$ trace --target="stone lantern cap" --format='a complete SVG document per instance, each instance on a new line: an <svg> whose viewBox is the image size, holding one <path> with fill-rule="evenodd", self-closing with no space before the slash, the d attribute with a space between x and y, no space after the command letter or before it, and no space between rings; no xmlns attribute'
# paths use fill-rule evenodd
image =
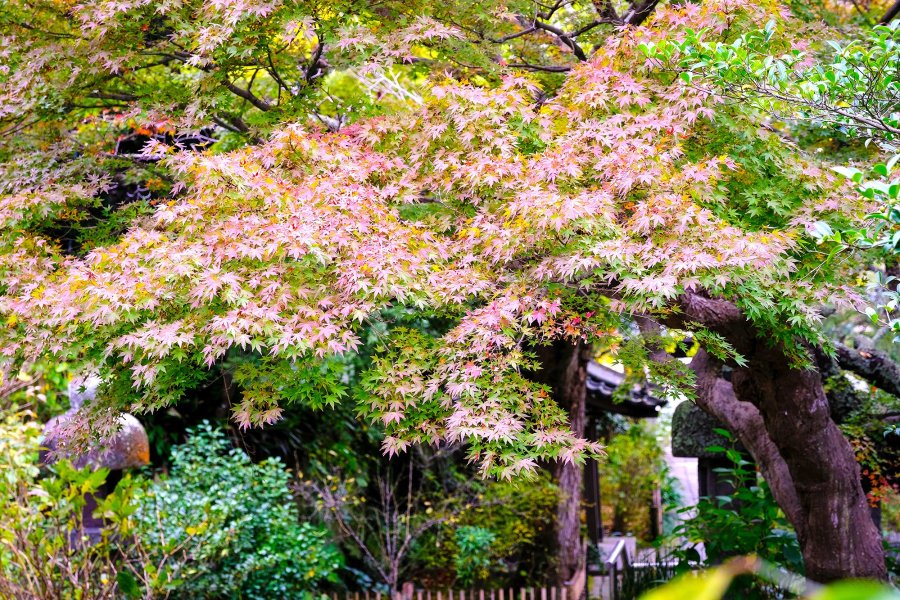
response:
<svg viewBox="0 0 900 600"><path fill-rule="evenodd" d="M95 469L103 467L114 470L143 466L149 464L149 443L145 429L133 415L125 413L120 416L118 422L119 428L115 435L102 446L71 458L73 465L77 468L88 466ZM50 420L44 427L44 446L46 450L42 451L42 462L54 459L58 444L58 435L61 429L75 414L85 401L90 401L95 397L100 381L97 377L90 376L83 378L77 378L70 382L69 387L70 409L63 414Z"/></svg>

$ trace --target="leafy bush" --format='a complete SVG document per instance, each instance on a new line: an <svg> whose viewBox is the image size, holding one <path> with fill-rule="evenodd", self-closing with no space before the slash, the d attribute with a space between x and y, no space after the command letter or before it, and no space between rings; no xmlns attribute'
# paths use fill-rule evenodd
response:
<svg viewBox="0 0 900 600"><path fill-rule="evenodd" d="M296 597L312 592L322 581L333 581L342 562L341 554L329 543L327 531L301 522L289 488L289 476L280 461L272 459L255 465L242 450L233 448L223 433L205 423L192 431L187 443L173 449L172 470L168 478L146 483L135 493L136 508L133 518L133 534L140 542L139 563L163 566L149 578L134 570L124 578L129 588L139 588L133 576L160 593L175 592L179 598L261 598Z"/></svg>
<svg viewBox="0 0 900 600"><path fill-rule="evenodd" d="M893 489L889 489L881 504L882 512L882 527L885 531L896 533L900 532L900 493Z"/></svg>
<svg viewBox="0 0 900 600"><path fill-rule="evenodd" d="M441 526L428 532L417 541L411 558L415 579L433 587L451 586L464 579L459 567L466 553L473 553L465 545L469 540L465 533L475 530L489 532L492 537L490 544L485 544L480 556L485 565L473 584L489 577L493 586L539 586L545 584L552 570L551 557L547 551L547 541L551 538L559 491L546 472L540 472L529 481L492 481L470 480L468 494L454 493L459 503L446 509L452 513Z"/></svg>
<svg viewBox="0 0 900 600"><path fill-rule="evenodd" d="M86 503L85 494L96 492L106 479L107 470L74 469L68 462L60 462L48 468L42 476L38 463L39 444L42 426L30 413L7 413L0 421L0 491L0 597L21 600L42 600L48 598L77 598L88 600L112 597L116 582L112 528L104 528L89 537L82 519L82 511Z"/></svg>
<svg viewBox="0 0 900 600"><path fill-rule="evenodd" d="M673 553L686 567L687 563L700 561L699 545L703 545L706 553L705 564L710 565L727 557L750 554L798 573L803 573L803 561L796 535L787 519L775 501L767 484L736 449L710 448L724 453L732 464L729 468L718 469L719 475L731 483L735 490L732 495L701 499L697 505L680 509L688 518L675 528L673 536L684 541ZM744 598L770 597L771 591L755 583L753 589L744 590ZM718 430L724 435L731 435L723 430Z"/></svg>
<svg viewBox="0 0 900 600"><path fill-rule="evenodd" d="M482 527L472 526L463 526L456 529L455 536L457 551L454 561L457 579L463 587L469 587L477 581L488 576L491 562L490 557L490 547L496 536L490 531Z"/></svg>
<svg viewBox="0 0 900 600"><path fill-rule="evenodd" d="M248 598L300 597L315 589L323 580L334 580L342 559L323 530L300 522L288 485L288 474L277 460L254 465L244 452L233 449L223 434L206 424L195 430L187 443L173 450L173 469L170 478L154 481L124 477L106 498L99 500L94 516L103 516L106 524L89 531L82 518L91 494L101 491L109 472L105 469L75 469L66 460L41 469L37 460L42 426L31 413L7 413L0 421L0 593L0 597L33 600L49 598L78 598L85 600L117 597Z"/></svg>
<svg viewBox="0 0 900 600"><path fill-rule="evenodd" d="M612 531L632 533L645 539L649 537L650 509L653 494L656 489L671 486L668 466L665 461L663 451L653 428L641 422L636 422L620 433L613 436L606 446L607 458L600 462L602 504L605 509L612 509Z"/></svg>

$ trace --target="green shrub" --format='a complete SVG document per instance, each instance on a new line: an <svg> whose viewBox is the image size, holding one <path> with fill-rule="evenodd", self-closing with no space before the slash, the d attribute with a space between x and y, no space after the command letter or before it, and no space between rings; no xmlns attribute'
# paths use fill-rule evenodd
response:
<svg viewBox="0 0 900 600"><path fill-rule="evenodd" d="M88 600L112 597L116 584L116 566L112 558L115 554L112 542L114 531L109 527L93 534L90 541L82 523L82 510L85 505L85 494L96 492L106 479L106 470L74 469L69 462L61 461L42 472L38 465L38 451L42 427L32 413L3 413L0 419L0 554L0 597L21 600L41 600L49 598L77 598Z"/></svg>
<svg viewBox="0 0 900 600"><path fill-rule="evenodd" d="M438 527L425 533L416 543L411 557L412 569L415 579L433 587L446 587L454 585L462 579L459 567L471 551L463 546L468 540L460 537L460 531L480 530L491 533L492 539L480 554L486 564L474 584L489 578L492 586L541 586L546 582L553 569L552 556L545 550L552 533L559 493L547 472L539 471L533 479L525 481L468 481L470 488L466 494L458 495L459 505L449 507L453 514Z"/></svg>
<svg viewBox="0 0 900 600"><path fill-rule="evenodd" d="M491 564L490 547L496 536L490 531L482 527L472 526L460 526L455 533L457 551L454 561L457 580L463 587L470 587L477 581L487 578Z"/></svg>
<svg viewBox="0 0 900 600"><path fill-rule="evenodd" d="M41 600L48 598L77 598L84 600L118 597L229 598L261 599L305 596L325 580L334 580L342 559L323 530L301 522L290 492L288 474L277 460L254 465L246 454L232 448L223 434L206 424L195 430L187 443L174 449L172 476L155 482L126 475L106 498L100 501L95 514L106 518L106 525L88 535L82 519L87 496L98 491L107 479L108 470L75 469L65 460L41 469L37 461L42 427L31 413L5 413L0 423L0 599Z"/></svg>
<svg viewBox="0 0 900 600"><path fill-rule="evenodd" d="M731 556L754 554L765 560L772 562L799 573L803 572L802 557L796 535L787 519L775 501L767 484L757 473L752 465L737 450L721 448L734 466L719 469L719 476L730 482L736 491L729 497L702 498L696 506L684 508L680 512L690 516L675 529L674 534L690 544L680 551L682 559L695 560L700 557L693 546L703 543L708 558L718 560Z"/></svg>
<svg viewBox="0 0 900 600"><path fill-rule="evenodd" d="M662 448L653 428L641 422L636 422L612 437L605 448L608 457L599 463L603 510L612 512L611 521L604 518L604 522L611 523L612 531L632 534L645 539L650 538L650 508L655 489L671 487L671 479Z"/></svg>
<svg viewBox="0 0 900 600"><path fill-rule="evenodd" d="M710 449L725 454L733 466L717 469L719 477L730 482L735 491L732 495L700 499L697 505L678 511L689 517L674 529L673 535L678 545L672 554L680 562L679 571L686 570L699 562L706 566L712 566L729 557L752 555L795 573L804 573L802 556L796 535L787 519L775 501L767 484L738 450L712 446ZM739 576L731 585L732 597L753 600L785 597L782 591L770 582ZM706 556L702 562L698 547L702 543ZM717 430L727 437L731 437L727 431Z"/></svg>
<svg viewBox="0 0 900 600"><path fill-rule="evenodd" d="M178 598L233 598L260 599L298 597L314 591L322 582L336 580L336 572L342 563L342 556L329 542L326 530L299 521L298 511L289 490L289 474L279 460L271 459L255 465L242 450L233 448L223 433L205 423L192 431L186 443L173 449L171 474L166 478L146 483L135 493L134 535L140 542L144 555L142 563L163 566L164 570L143 583L157 588L158 593L173 592Z"/></svg>

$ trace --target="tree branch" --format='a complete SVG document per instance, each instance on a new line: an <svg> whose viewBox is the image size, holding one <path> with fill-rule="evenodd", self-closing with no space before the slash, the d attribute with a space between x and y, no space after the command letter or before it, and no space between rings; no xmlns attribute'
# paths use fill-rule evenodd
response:
<svg viewBox="0 0 900 600"><path fill-rule="evenodd" d="M324 48L324 44L320 41L315 48L312 54L311 58L304 75L307 83L311 82L313 78L317 75L317 67L321 58Z"/></svg>
<svg viewBox="0 0 900 600"><path fill-rule="evenodd" d="M528 70L548 72L561 73L570 71L572 67L564 65L557 66L553 65L549 66L535 65L527 63L511 63L507 65L512 68L522 68Z"/></svg>
<svg viewBox="0 0 900 600"><path fill-rule="evenodd" d="M623 22L616 12L611 0L593 0L593 4L599 16L603 19L618 23Z"/></svg>
<svg viewBox="0 0 900 600"><path fill-rule="evenodd" d="M677 298L674 306L675 310L662 321L666 326L683 329L691 329L691 323L697 323L725 337L740 354L744 355L750 350L753 343L753 326L740 309L733 302L719 298L712 298L697 292L688 292Z"/></svg>
<svg viewBox="0 0 900 600"><path fill-rule="evenodd" d="M891 359L886 353L875 349L857 350L840 343L835 343L837 361L842 368L856 374L885 392L900 397L900 366Z"/></svg>
<svg viewBox="0 0 900 600"><path fill-rule="evenodd" d="M632 3L631 8L622 21L626 24L637 26L641 25L653 12L660 0L647 0L640 4L636 3Z"/></svg>
<svg viewBox="0 0 900 600"><path fill-rule="evenodd" d="M212 119L214 123L234 133L246 133L249 129L246 125L241 122L242 127L237 124L231 123L219 117L213 116Z"/></svg>
<svg viewBox="0 0 900 600"><path fill-rule="evenodd" d="M587 57L583 49L571 38L562 30L556 27L546 23L544 23L535 19L533 22L533 26L537 28L554 34L567 46L571 49L576 57L582 61L587 60Z"/></svg>
<svg viewBox="0 0 900 600"><path fill-rule="evenodd" d="M885 25L889 23L900 14L900 0L896 0L892 6L888 9L884 15L880 20L879 23Z"/></svg>
<svg viewBox="0 0 900 600"><path fill-rule="evenodd" d="M256 96L249 90L245 90L235 85L227 80L223 80L222 85L228 90L251 103L255 107L265 112L270 110L273 108L270 103Z"/></svg>
<svg viewBox="0 0 900 600"><path fill-rule="evenodd" d="M87 95L89 96L87 97L105 100L115 100L129 102L135 101L139 99L138 97L132 94L124 93L106 92L96 91Z"/></svg>
<svg viewBox="0 0 900 600"><path fill-rule="evenodd" d="M284 89L289 95L293 95L292 90L282 78L274 64L272 56L271 49L267 47L267 55L269 66L268 72L279 86L279 104L280 102L281 94L280 90Z"/></svg>
<svg viewBox="0 0 900 600"><path fill-rule="evenodd" d="M536 27L532 26L502 37L500 38L493 38L481 36L483 40L484 38L494 43L504 43L512 40L532 33L538 29Z"/></svg>

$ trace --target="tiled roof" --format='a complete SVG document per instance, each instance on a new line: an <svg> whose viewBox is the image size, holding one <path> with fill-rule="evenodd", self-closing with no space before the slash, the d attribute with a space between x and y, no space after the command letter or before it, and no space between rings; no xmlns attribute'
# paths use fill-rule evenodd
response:
<svg viewBox="0 0 900 600"><path fill-rule="evenodd" d="M587 409L592 412L605 411L641 418L655 417L660 407L667 401L654 396L652 386L634 384L624 397L618 396L613 400L614 391L626 380L624 374L594 361L588 362L586 387L588 393L587 402Z"/></svg>

